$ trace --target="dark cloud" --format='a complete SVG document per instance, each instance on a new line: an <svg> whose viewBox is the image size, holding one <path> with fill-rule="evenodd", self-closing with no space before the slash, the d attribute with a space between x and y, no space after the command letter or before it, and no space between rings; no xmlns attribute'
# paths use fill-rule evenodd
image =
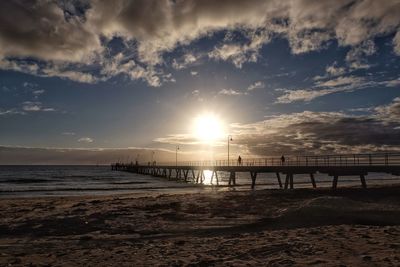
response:
<svg viewBox="0 0 400 267"><path fill-rule="evenodd" d="M300 154L352 153L379 151L399 151L400 143L400 105L397 98L392 104L378 108L375 114L360 116L353 116L342 113L329 113L307 112L282 115L257 123L250 125L236 125L236 143L240 145L250 153L259 155Z"/></svg>
<svg viewBox="0 0 400 267"><path fill-rule="evenodd" d="M98 36L78 17L72 17L67 20L64 15L64 11L54 1L40 0L16 0L12 1L0 1L0 56L7 57L32 57L43 60L55 60L81 62L86 61L93 52L101 48Z"/></svg>

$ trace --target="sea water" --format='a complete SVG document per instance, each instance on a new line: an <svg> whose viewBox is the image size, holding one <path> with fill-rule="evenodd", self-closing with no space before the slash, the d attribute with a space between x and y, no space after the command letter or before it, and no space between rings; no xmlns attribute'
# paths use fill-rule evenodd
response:
<svg viewBox="0 0 400 267"><path fill-rule="evenodd" d="M118 171L112 171L110 166L55 166L0 166L0 197L63 196L96 195L133 194L144 195L166 193L170 194L179 193L192 193L213 190L230 190L227 186L229 178L229 173L222 172L218 172L219 183L220 187L216 187L210 186L210 178L211 172L206 172L205 187L191 183L178 182L164 178ZM379 173L369 173L366 177L367 185L393 184L400 183L400 177ZM278 183L275 173L261 173L257 175L256 189L269 189L278 188ZM236 190L249 190L251 182L250 173L237 173L237 185ZM339 178L338 187L347 186L360 186L360 178L356 176L343 176ZM294 175L294 184L295 188L308 188L312 186L308 175ZM332 177L318 173L314 175L318 187L329 187L332 183ZM285 176L281 174L281 180L283 184Z"/></svg>

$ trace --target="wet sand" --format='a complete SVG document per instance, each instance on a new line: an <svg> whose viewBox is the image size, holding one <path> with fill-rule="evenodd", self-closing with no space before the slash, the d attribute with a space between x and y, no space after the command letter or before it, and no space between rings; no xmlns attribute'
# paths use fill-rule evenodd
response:
<svg viewBox="0 0 400 267"><path fill-rule="evenodd" d="M0 266L286 266L400 266L400 186L364 189L348 188L333 192L329 189L299 189L291 191L273 190L166 195L139 198L126 195L102 197L64 197L0 199Z"/></svg>

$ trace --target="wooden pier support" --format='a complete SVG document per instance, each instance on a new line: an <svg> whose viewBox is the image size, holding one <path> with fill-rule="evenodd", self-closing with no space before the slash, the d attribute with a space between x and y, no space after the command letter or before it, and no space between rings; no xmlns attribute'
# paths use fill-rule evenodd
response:
<svg viewBox="0 0 400 267"><path fill-rule="evenodd" d="M338 175L334 175L334 178L332 184L332 189L335 190L337 189L338 177Z"/></svg>
<svg viewBox="0 0 400 267"><path fill-rule="evenodd" d="M285 190L288 189L289 179L290 175L288 174L286 174L285 183L284 188Z"/></svg>
<svg viewBox="0 0 400 267"><path fill-rule="evenodd" d="M203 184L204 178L205 177L204 174L204 170L202 169L200 170L199 171L196 179L196 183L198 183Z"/></svg>
<svg viewBox="0 0 400 267"><path fill-rule="evenodd" d="M237 185L236 184L236 172L231 171L230 174L228 185L231 186Z"/></svg>
<svg viewBox="0 0 400 267"><path fill-rule="evenodd" d="M294 189L294 183L293 178L293 174L290 174L290 189Z"/></svg>
<svg viewBox="0 0 400 267"><path fill-rule="evenodd" d="M285 185L284 189L288 189L289 185L291 190L292 189L294 188L293 175L294 174L288 173L286 175L285 181Z"/></svg>
<svg viewBox="0 0 400 267"><path fill-rule="evenodd" d="M367 188L365 177L362 173L360 176L360 180L363 188Z"/></svg>
<svg viewBox="0 0 400 267"><path fill-rule="evenodd" d="M257 172L250 172L252 182L251 187L253 189L254 189L256 181L257 176Z"/></svg>
<svg viewBox="0 0 400 267"><path fill-rule="evenodd" d="M310 178L313 188L316 188L316 184L315 180L314 175L313 173L310 173Z"/></svg>
<svg viewBox="0 0 400 267"><path fill-rule="evenodd" d="M276 174L279 186L280 188L284 187L282 185L282 183L279 172L276 172Z"/></svg>
<svg viewBox="0 0 400 267"><path fill-rule="evenodd" d="M216 182L216 185L219 185L219 183L217 171L213 170L211 175L210 184L213 185L213 180L215 175Z"/></svg>
<svg viewBox="0 0 400 267"><path fill-rule="evenodd" d="M195 173L193 169L191 170L192 176L192 181L193 183L196 179Z"/></svg>
<svg viewBox="0 0 400 267"><path fill-rule="evenodd" d="M175 176L176 180L180 180L181 178L181 169L176 169L176 178Z"/></svg>
<svg viewBox="0 0 400 267"><path fill-rule="evenodd" d="M188 174L189 170L183 170L184 177L184 181L187 182Z"/></svg>

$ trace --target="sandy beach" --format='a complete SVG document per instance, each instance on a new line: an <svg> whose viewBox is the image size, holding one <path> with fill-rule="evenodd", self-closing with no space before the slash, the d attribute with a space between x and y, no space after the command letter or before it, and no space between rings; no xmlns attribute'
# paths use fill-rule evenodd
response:
<svg viewBox="0 0 400 267"><path fill-rule="evenodd" d="M305 266L400 266L400 186L367 189L349 188L333 192L328 189L300 189L291 191L275 190L215 192L193 194L161 195L150 197L133 197L129 195L90 197L8 198L0 199L0 266Z"/></svg>

